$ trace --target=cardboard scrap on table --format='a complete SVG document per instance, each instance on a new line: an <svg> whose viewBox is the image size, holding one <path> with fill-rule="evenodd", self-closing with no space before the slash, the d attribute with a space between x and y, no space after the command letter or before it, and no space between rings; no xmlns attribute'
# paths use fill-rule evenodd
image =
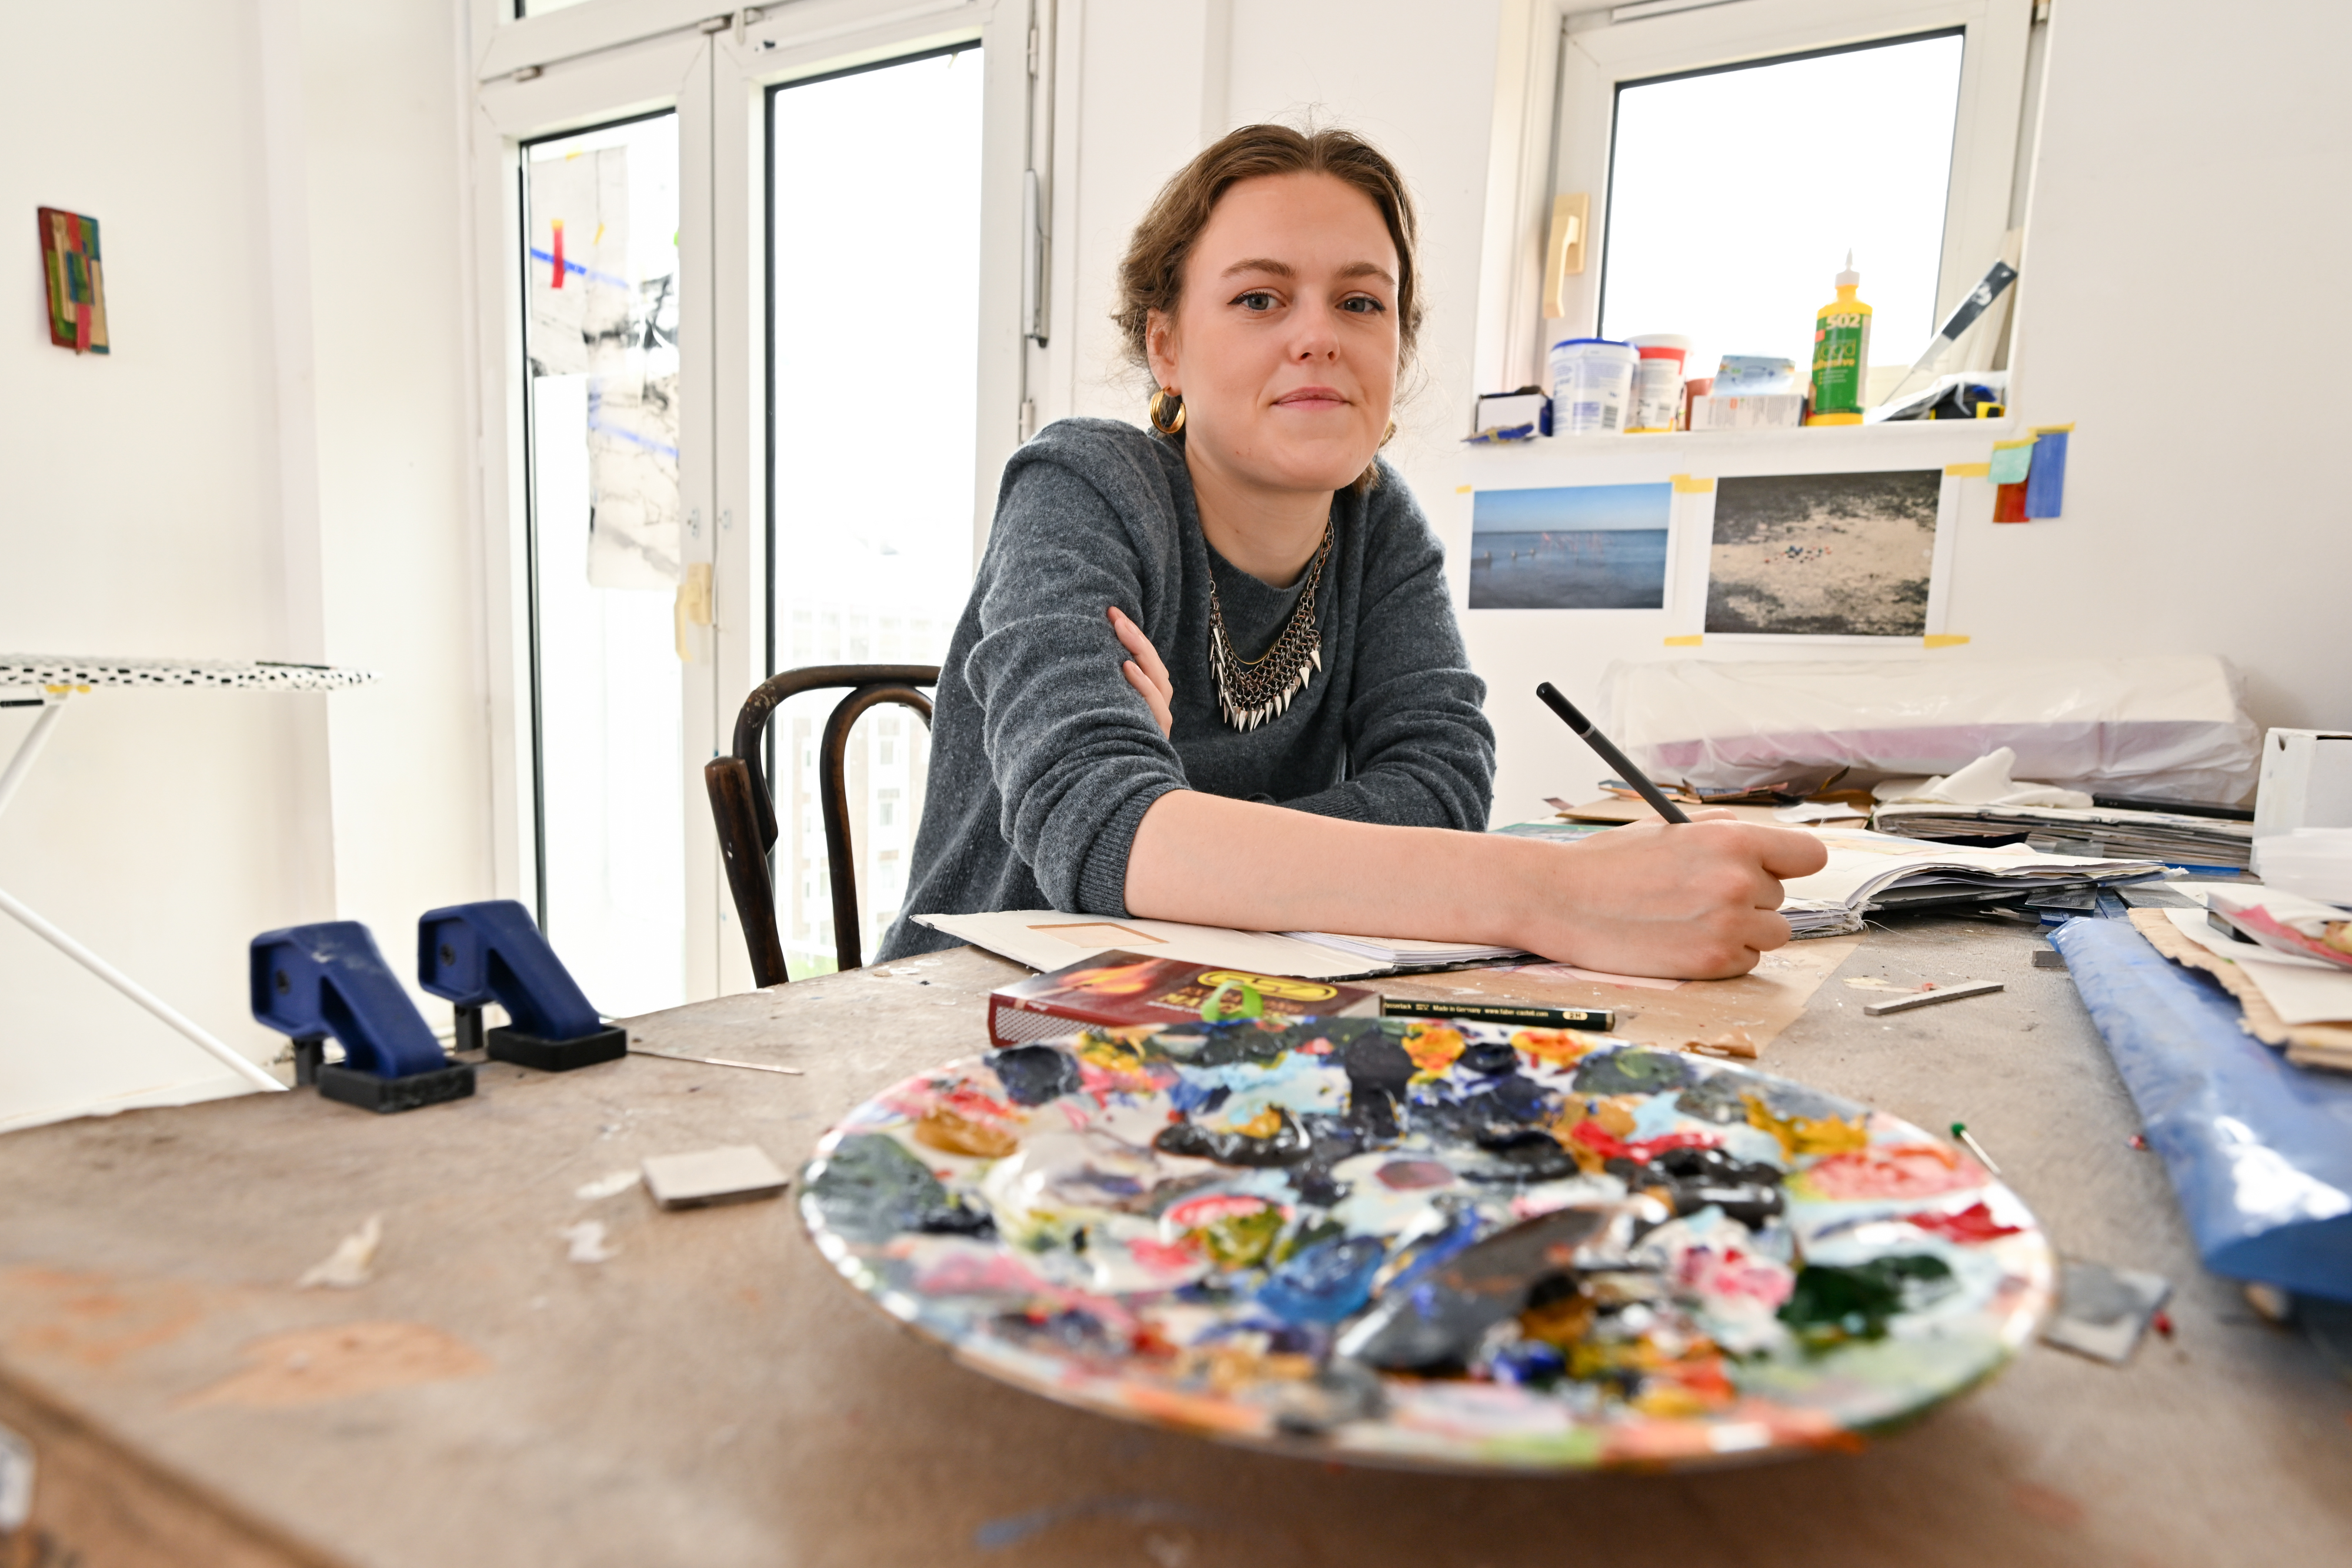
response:
<svg viewBox="0 0 2352 1568"><path fill-rule="evenodd" d="M1795 942L1763 954L1755 972L1731 980L1679 982L1612 975L1551 963L1520 964L1382 980L1378 988L1388 997L1441 1003L1525 1002L1551 1006L1615 1008L1616 1036L1639 1042L1716 1055L1752 1058L1800 1016L1814 993L1861 943L1862 936L1847 936Z"/></svg>
<svg viewBox="0 0 2352 1568"><path fill-rule="evenodd" d="M2243 1027L2259 1041L2284 1047L2288 1060L2299 1066L2352 1072L2352 1025L2324 1023L2289 1025L2284 1022L2255 983L2239 964L2194 941L2177 929L2164 909L2138 909L2128 911L2131 922L2159 952L2175 963L2209 973L2242 1003Z"/></svg>

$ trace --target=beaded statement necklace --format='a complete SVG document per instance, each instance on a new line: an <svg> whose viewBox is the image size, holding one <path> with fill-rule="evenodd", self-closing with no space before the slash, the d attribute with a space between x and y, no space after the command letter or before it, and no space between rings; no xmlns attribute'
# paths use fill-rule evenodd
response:
<svg viewBox="0 0 2352 1568"><path fill-rule="evenodd" d="M1320 636L1315 610L1320 578L1332 544L1335 531L1329 522L1308 573L1306 584L1285 626L1266 651L1255 661L1238 658L1226 630L1213 574L1210 576L1211 620L1211 659L1220 715L1228 726L1246 733L1282 713L1320 668Z"/></svg>

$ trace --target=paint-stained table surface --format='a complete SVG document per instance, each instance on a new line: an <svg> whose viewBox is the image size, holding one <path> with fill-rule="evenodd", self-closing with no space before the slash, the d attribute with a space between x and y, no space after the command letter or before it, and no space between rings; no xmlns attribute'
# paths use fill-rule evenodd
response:
<svg viewBox="0 0 2352 1568"><path fill-rule="evenodd" d="M2158 1160L2130 1149L2135 1113L2063 973L2030 967L2031 936L1955 921L1872 933L1759 1064L1934 1127L1965 1119L2064 1251L2171 1277L2176 1332L2118 1370L2042 1347L1977 1394L1866 1450L1710 1474L1494 1480L1383 1474L1237 1451L1064 1409L991 1383L897 1330L827 1274L788 1201L664 1214L638 1189L586 1200L576 1190L646 1155L751 1142L792 1167L836 1115L896 1078L982 1048L984 994L1015 969L972 951L690 1006L633 1024L649 1047L803 1067L801 1079L639 1058L557 1077L488 1065L476 1100L383 1118L295 1093L42 1127L0 1140L0 1421L37 1450L32 1522L0 1543L0 1563L446 1566L1141 1565L1643 1563L1810 1567L2352 1563L2352 1394L2297 1335L2256 1319L2233 1286L2199 1269ZM2003 994L1871 1020L1866 980L2000 979ZM373 1279L355 1290L294 1289L294 1279L373 1215L383 1228ZM611 1258L573 1263L557 1230L588 1218L607 1224Z"/></svg>

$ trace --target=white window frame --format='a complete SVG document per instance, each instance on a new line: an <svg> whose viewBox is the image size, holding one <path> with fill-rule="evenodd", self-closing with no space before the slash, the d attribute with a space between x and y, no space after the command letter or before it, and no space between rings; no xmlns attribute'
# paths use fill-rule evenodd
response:
<svg viewBox="0 0 2352 1568"><path fill-rule="evenodd" d="M1032 158L1045 178L1051 149L1034 146L1032 127L1052 55L1032 35L1051 26L1051 0L814 0L721 12L709 0L594 0L538 17L512 18L510 0L471 0L475 91L469 150L479 479L497 891L530 902L536 888L525 438L520 175L525 142L673 107L679 112L681 497L689 520L687 560L712 564L712 626L698 633L697 660L683 664L688 999L748 989L752 980L705 803L702 763L729 745L740 701L766 675L766 181L763 96L771 85L961 42L980 42L984 64L981 335L972 541L976 563L999 471L1018 440L1028 363L1021 330L1023 173Z"/></svg>
<svg viewBox="0 0 2352 1568"><path fill-rule="evenodd" d="M1948 313L1993 258L2011 248L2020 137L2035 0L1688 0L1593 6L1572 0L1533 0L1519 74L1505 71L1499 82L1496 182L1489 209L1512 211L1508 235L1489 232L1488 296L1495 301L1480 321L1479 386L1490 390L1538 382L1548 342L1597 331L1616 94L1619 83L1959 27L1965 39L1937 289L1937 320ZM1591 196L1583 271L1565 279L1561 317L1541 316L1542 256L1554 195L1582 192ZM1806 156L1800 126L1790 125L1790 157Z"/></svg>

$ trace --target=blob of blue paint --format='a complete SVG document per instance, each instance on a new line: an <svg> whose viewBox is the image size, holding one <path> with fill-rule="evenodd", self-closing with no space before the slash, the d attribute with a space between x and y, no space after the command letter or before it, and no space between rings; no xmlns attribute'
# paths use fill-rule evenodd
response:
<svg viewBox="0 0 2352 1568"><path fill-rule="evenodd" d="M1257 1304L1288 1322L1335 1323L1360 1310L1369 1299L1371 1281L1387 1255L1381 1241L1370 1237L1353 1237L1319 1243L1302 1250L1276 1267L1256 1294Z"/></svg>
<svg viewBox="0 0 2352 1568"><path fill-rule="evenodd" d="M1231 1090L1227 1086L1202 1083L1190 1079L1181 1079L1169 1092L1169 1102L1173 1109L1189 1114L1204 1109L1213 1110L1230 1096Z"/></svg>
<svg viewBox="0 0 2352 1568"><path fill-rule="evenodd" d="M1064 1052L1045 1045L1028 1045L995 1051L988 1060L1009 1099L1024 1106L1038 1106L1082 1088L1082 1078L1076 1060Z"/></svg>

